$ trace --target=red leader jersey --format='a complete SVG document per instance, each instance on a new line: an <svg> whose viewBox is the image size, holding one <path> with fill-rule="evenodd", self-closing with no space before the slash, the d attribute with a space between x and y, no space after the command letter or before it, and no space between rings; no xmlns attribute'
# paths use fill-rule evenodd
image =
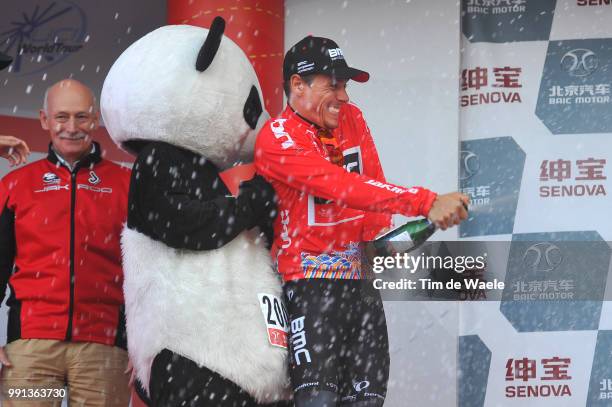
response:
<svg viewBox="0 0 612 407"><path fill-rule="evenodd" d="M126 348L120 236L126 217L130 170L101 158L100 147L96 143L94 151L81 160L72 171L63 165L51 148L47 158L31 163L8 174L1 180L0 245L0 289L3 299L7 282L12 290L7 303L9 310L7 342L22 338L49 339L101 343Z"/></svg>
<svg viewBox="0 0 612 407"><path fill-rule="evenodd" d="M255 147L255 165L258 172L271 183L277 194L279 215L275 221L272 254L276 259L278 270L285 281L309 278L362 279L360 242L373 239L381 229L390 225L391 213L409 216L427 215L436 197L435 193L420 187L407 188L387 183L368 127L360 110L353 104L344 104L340 112L339 127L333 131L334 149L324 143L329 134L303 118L288 106L278 118L269 120L259 133ZM342 165L333 164L340 161Z"/></svg>

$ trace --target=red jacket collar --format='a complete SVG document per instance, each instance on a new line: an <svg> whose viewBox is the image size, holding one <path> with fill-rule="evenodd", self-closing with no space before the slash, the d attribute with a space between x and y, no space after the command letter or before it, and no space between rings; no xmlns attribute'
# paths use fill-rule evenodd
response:
<svg viewBox="0 0 612 407"><path fill-rule="evenodd" d="M314 131L324 130L324 129L316 124L305 118L301 115L294 109L288 104L287 105L287 106L284 112L283 111L283 116L297 120L297 121L306 126L311 127Z"/></svg>

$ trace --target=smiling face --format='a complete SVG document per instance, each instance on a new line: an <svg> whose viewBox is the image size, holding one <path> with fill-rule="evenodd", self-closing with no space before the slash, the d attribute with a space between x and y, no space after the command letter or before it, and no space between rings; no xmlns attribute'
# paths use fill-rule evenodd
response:
<svg viewBox="0 0 612 407"><path fill-rule="evenodd" d="M94 98L89 88L75 80L62 80L48 89L46 101L46 108L40 111L40 119L43 129L49 131L53 148L58 153L66 160L72 164L90 152L92 143L91 132L97 128L99 123L99 115L94 106Z"/></svg>
<svg viewBox="0 0 612 407"><path fill-rule="evenodd" d="M336 79L326 75L318 74L313 76L310 84L298 75L294 75L291 79L291 87L290 102L291 106L305 118L323 128L330 129L335 129L339 123L339 113L341 105L350 101L346 90L347 80L341 79Z"/></svg>

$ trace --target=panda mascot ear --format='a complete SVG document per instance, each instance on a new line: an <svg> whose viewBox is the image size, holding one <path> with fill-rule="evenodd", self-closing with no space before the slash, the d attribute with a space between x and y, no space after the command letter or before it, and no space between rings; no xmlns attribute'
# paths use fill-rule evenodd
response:
<svg viewBox="0 0 612 407"><path fill-rule="evenodd" d="M221 16L216 16L213 21L208 34L203 45L199 51L196 63L196 71L203 72L208 68L212 62L220 45L225 27L225 21Z"/></svg>
<svg viewBox="0 0 612 407"><path fill-rule="evenodd" d="M214 18L204 43L199 51L196 63L196 71L203 72L208 68L212 62L218 50L225 28L225 21L222 17L218 16ZM246 101L243 110L244 119L251 129L255 129L259 118L263 110L257 88L252 85L249 96Z"/></svg>

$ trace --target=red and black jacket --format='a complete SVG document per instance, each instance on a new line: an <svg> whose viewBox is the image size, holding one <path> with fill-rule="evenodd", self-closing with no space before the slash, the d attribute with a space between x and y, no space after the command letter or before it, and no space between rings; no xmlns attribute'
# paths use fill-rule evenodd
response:
<svg viewBox="0 0 612 407"><path fill-rule="evenodd" d="M50 147L48 157L11 172L2 179L0 187L0 291L3 300L7 282L10 288L7 342L22 338L51 339L84 342L94 342L126 348L124 306L122 289L123 277L121 262L120 236L126 217L130 170L101 158L100 147L96 143L94 151L77 163L72 171L63 165Z"/></svg>

